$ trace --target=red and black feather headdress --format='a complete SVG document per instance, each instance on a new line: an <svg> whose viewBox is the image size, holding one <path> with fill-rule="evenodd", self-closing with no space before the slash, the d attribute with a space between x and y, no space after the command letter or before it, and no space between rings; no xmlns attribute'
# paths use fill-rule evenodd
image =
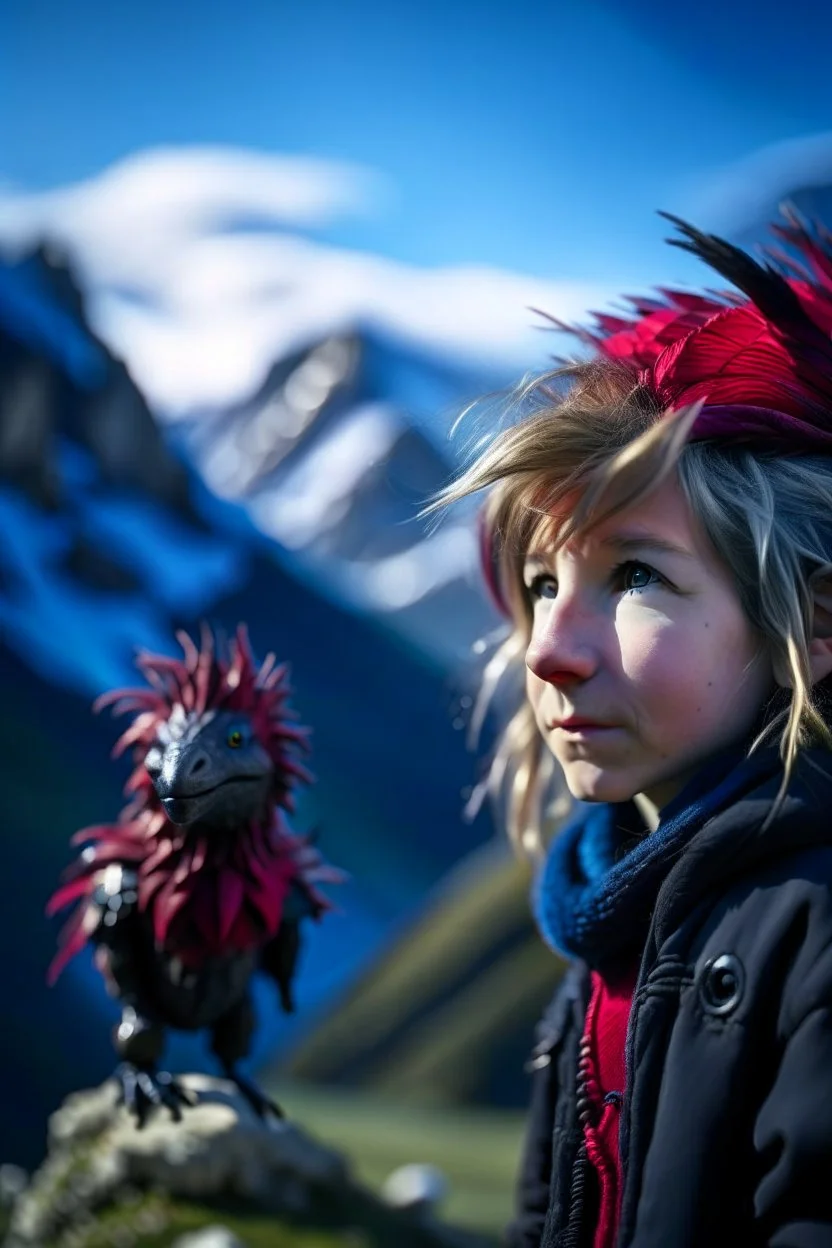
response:
<svg viewBox="0 0 832 1248"><path fill-rule="evenodd" d="M832 235L820 225L810 227L789 209L773 231L792 251L770 248L761 263L734 245L665 213L681 235L667 241L701 258L741 293L699 294L663 289L658 299L631 299L634 315L626 318L596 313L593 329L576 330L555 322L595 348L602 355L632 366L639 382L653 395L661 411L677 410L702 400L704 404L689 432L688 441L714 439L755 444L782 450L832 452Z"/></svg>
<svg viewBox="0 0 832 1248"><path fill-rule="evenodd" d="M699 257L736 290L697 293L661 288L654 297L629 297L630 314L595 313L591 328L568 325L545 312L541 313L556 329L570 333L601 356L631 368L634 380L654 398L658 417L700 403L701 407L688 431L687 440L742 444L781 453L832 453L832 233L819 223L809 224L788 207L772 230L786 247L768 247L761 262L725 240L701 231L675 216L662 213L680 232L669 243ZM503 614L510 614L502 592L493 535L483 516L480 529L481 563L491 598Z"/></svg>

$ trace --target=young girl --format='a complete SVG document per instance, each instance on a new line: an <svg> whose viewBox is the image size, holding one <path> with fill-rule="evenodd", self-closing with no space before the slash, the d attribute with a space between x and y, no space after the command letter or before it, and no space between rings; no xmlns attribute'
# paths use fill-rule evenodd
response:
<svg viewBox="0 0 832 1248"><path fill-rule="evenodd" d="M534 906L543 937L571 963L541 1027L531 1063L534 1089L511 1247L679 1248L832 1246L832 703L824 683L832 667L832 236L813 234L793 216L777 231L789 248L762 266L729 245L678 222L678 244L696 253L743 292L701 296L673 292L636 304L633 319L599 317L591 359L531 380L516 395L522 413L443 495L447 502L489 487L483 529L489 582L512 627L496 663L525 672L525 696L496 753L493 774L505 785L510 828L518 844L539 854ZM544 855L541 836L563 806L565 790L571 815Z"/></svg>

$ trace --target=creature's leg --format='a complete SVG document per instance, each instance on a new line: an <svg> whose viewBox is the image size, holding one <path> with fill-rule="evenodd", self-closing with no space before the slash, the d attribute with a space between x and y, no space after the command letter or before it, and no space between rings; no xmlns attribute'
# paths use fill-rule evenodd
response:
<svg viewBox="0 0 832 1248"><path fill-rule="evenodd" d="M181 1104L193 1104L191 1096L169 1073L156 1071L156 1065L162 1053L165 1029L140 1015L132 1005L124 1005L122 1013L122 1021L114 1028L113 1038L116 1051L122 1059L114 1074L120 1088L120 1097L131 1114L135 1115L138 1127L142 1128L152 1107L166 1105L176 1121L181 1119Z"/></svg>
<svg viewBox="0 0 832 1248"><path fill-rule="evenodd" d="M285 1115L279 1105L268 1097L252 1082L247 1079L236 1070L236 1063L249 1054L251 1037L255 1026L255 1016L250 997L246 996L217 1020L212 1030L211 1050L217 1057L226 1076L233 1081L258 1116L263 1117L269 1112L282 1119Z"/></svg>
<svg viewBox="0 0 832 1248"><path fill-rule="evenodd" d="M143 950L146 939L137 914L137 876L132 868L115 863L107 868L90 901L90 916L98 922L92 933L96 965L103 975L109 994L121 1002L123 1018L113 1031L114 1047L122 1060L115 1072L121 1098L141 1128L153 1106L166 1105L176 1121L181 1117L180 1105L192 1103L192 1098L169 1074L156 1071L156 1064L162 1054L164 1030L147 1007L147 966Z"/></svg>

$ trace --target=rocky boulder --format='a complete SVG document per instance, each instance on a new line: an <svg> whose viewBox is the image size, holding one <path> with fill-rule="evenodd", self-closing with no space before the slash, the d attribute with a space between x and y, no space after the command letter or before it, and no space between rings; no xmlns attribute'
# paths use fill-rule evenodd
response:
<svg viewBox="0 0 832 1248"><path fill-rule="evenodd" d="M184 1248L330 1248L485 1248L487 1240L439 1223L422 1201L408 1207L373 1194L354 1179L346 1159L289 1122L259 1120L231 1083L195 1074L181 1080L197 1099L177 1123L166 1110L157 1110L141 1130L118 1102L115 1082L71 1095L50 1119L47 1158L28 1183L11 1182L5 1248L139 1248L168 1245Z"/></svg>

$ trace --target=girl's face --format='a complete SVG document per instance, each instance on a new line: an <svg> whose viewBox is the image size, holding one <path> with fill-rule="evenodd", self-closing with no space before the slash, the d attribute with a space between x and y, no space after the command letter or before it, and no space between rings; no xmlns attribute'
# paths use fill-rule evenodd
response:
<svg viewBox="0 0 832 1248"><path fill-rule="evenodd" d="M751 730L775 684L771 667L742 609L729 573L721 564L674 477L645 500L557 550L531 549L525 561L524 578L533 608L532 634L526 657L528 693L541 734L563 770L571 795L585 801L625 801L639 794L660 808L676 795L700 763Z"/></svg>

